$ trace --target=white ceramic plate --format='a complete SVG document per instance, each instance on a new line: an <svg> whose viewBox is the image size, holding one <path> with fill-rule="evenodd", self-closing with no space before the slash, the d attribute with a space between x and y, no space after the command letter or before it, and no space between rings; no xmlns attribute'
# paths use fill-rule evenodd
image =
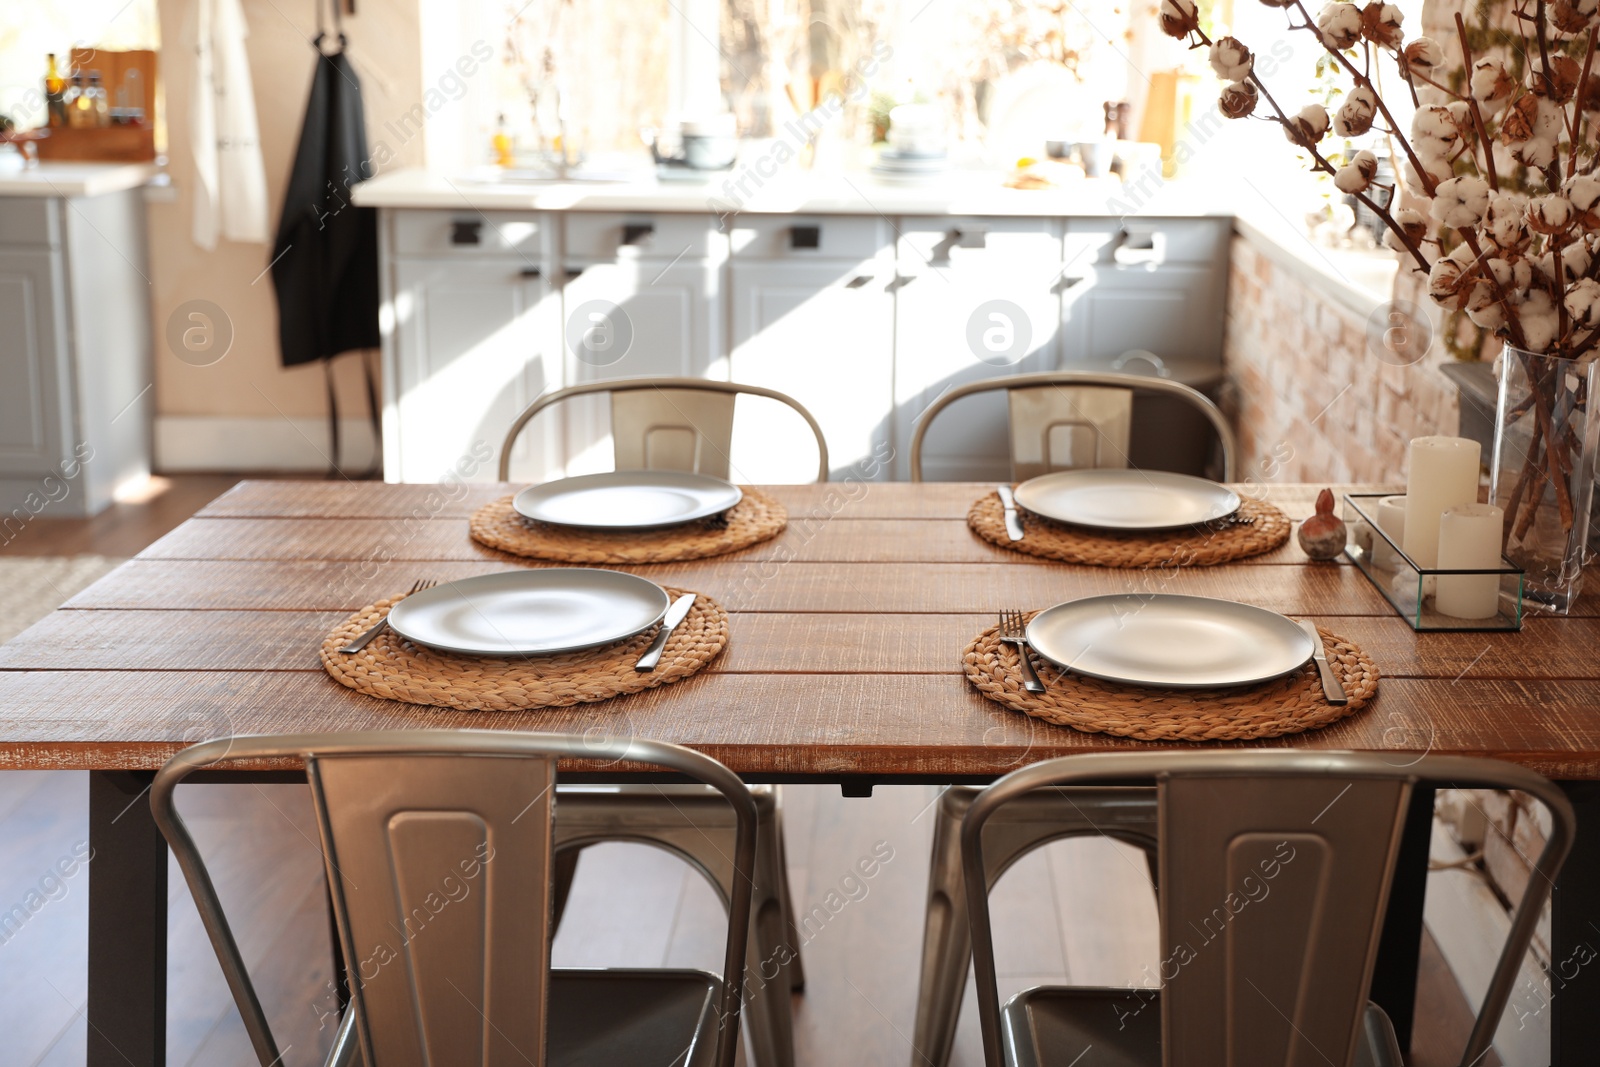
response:
<svg viewBox="0 0 1600 1067"><path fill-rule="evenodd" d="M523 489L513 500L513 508L526 518L555 525L616 530L661 528L706 518L732 508L742 500L742 489L725 481L705 475L672 471L626 470L563 479Z"/></svg>
<svg viewBox="0 0 1600 1067"><path fill-rule="evenodd" d="M549 568L480 575L445 584L408 596L392 608L388 625L406 639L441 651L486 656L539 655L594 647L637 634L658 623L669 605L668 593L651 581L624 572L585 568Z"/></svg>
<svg viewBox="0 0 1600 1067"><path fill-rule="evenodd" d="M1220 599L1171 594L1114 594L1069 601L1037 614L1027 626L1027 639L1041 656L1071 672L1118 683L1165 688L1210 688L1251 685L1282 676L1310 661L1314 651L1311 639L1295 622L1270 610Z"/></svg>
<svg viewBox="0 0 1600 1067"><path fill-rule="evenodd" d="M1015 488L1015 499L1021 508L1043 517L1080 526L1114 530L1161 530L1200 524L1230 516L1240 507L1240 498L1230 489L1205 479L1167 472L1105 469L1059 471L1028 480Z"/></svg>

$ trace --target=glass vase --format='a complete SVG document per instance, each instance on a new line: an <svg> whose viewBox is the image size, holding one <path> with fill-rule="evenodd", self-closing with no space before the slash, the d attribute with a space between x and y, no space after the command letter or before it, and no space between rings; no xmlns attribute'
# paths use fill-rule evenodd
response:
<svg viewBox="0 0 1600 1067"><path fill-rule="evenodd" d="M1595 362L1581 363L1568 358L1528 352L1507 345L1502 355L1492 469L1491 500L1505 511L1503 550L1505 558L1526 572L1524 595L1528 607L1566 614L1580 593L1594 484L1595 458L1600 422L1593 405L1598 376Z"/></svg>

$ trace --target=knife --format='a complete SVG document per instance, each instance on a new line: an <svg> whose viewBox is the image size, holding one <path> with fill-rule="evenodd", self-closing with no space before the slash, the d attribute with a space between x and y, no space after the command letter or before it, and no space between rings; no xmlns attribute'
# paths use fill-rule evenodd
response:
<svg viewBox="0 0 1600 1067"><path fill-rule="evenodd" d="M1004 519L1007 532L1011 541L1020 541L1024 539L1024 533L1020 518L1010 486L1006 485L1001 485L996 488L1004 509Z"/></svg>
<svg viewBox="0 0 1600 1067"><path fill-rule="evenodd" d="M1298 625L1312 640L1314 649L1313 657L1317 665L1324 694L1329 703L1336 705L1348 704L1348 698L1342 684L1329 663L1322 637L1315 624L1308 620L1299 620Z"/></svg>
<svg viewBox="0 0 1600 1067"><path fill-rule="evenodd" d="M650 645L635 665L636 672L648 672L654 670L658 664L667 641L675 629L687 615L695 602L697 595L690 593L678 597L668 609L658 630Z"/></svg>

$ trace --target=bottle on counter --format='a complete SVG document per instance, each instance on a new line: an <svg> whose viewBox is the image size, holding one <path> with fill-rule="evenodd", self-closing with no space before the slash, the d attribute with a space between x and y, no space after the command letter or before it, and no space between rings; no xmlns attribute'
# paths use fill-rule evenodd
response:
<svg viewBox="0 0 1600 1067"><path fill-rule="evenodd" d="M47 69L45 77L45 84L47 108L47 122L50 127L57 128L67 125L67 115L64 98L67 87L66 79L61 75L55 52L47 55Z"/></svg>
<svg viewBox="0 0 1600 1067"><path fill-rule="evenodd" d="M88 84L87 75L81 72L73 74L71 84L65 89L64 98L68 127L76 129L92 127L94 123L93 104L88 94Z"/></svg>
<svg viewBox="0 0 1600 1067"><path fill-rule="evenodd" d="M111 126L111 120L108 95L104 86L101 71L94 70L89 73L89 94L93 119L90 125L95 128L102 128Z"/></svg>
<svg viewBox="0 0 1600 1067"><path fill-rule="evenodd" d="M497 128L492 140L492 145L495 156L496 165L503 168L511 168L514 164L514 147L512 139L506 129L506 118L503 113L497 116Z"/></svg>

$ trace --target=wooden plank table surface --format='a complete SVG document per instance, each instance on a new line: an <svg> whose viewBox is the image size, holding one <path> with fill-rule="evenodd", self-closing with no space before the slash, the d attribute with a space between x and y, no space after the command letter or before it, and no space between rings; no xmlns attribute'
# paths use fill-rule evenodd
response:
<svg viewBox="0 0 1600 1067"><path fill-rule="evenodd" d="M978 696L960 672L960 650L1002 605L1032 608L1096 593L1166 591L1225 597L1316 620L1366 647L1383 673L1379 696L1368 709L1322 731L1257 744L1478 755L1509 759L1561 779L1600 778L1600 596L1586 595L1570 618L1531 618L1521 633L1415 634L1352 565L1309 562L1294 542L1258 559L1218 567L1135 571L1061 565L995 548L968 531L964 514L986 485L846 482L770 489L790 509L790 528L777 539L716 560L620 568L713 596L732 612L729 648L709 668L686 682L599 704L520 712L459 712L366 698L331 681L316 660L321 639L343 616L424 576L441 580L531 565L480 546L467 537L466 516L507 486L247 481L0 650L0 768L152 769L184 745L214 734L432 726L623 732L691 745L752 779L992 776L1038 758L1146 744L1057 727L1008 711ZM1315 487L1259 484L1244 491L1274 501L1296 520L1310 513Z"/></svg>

